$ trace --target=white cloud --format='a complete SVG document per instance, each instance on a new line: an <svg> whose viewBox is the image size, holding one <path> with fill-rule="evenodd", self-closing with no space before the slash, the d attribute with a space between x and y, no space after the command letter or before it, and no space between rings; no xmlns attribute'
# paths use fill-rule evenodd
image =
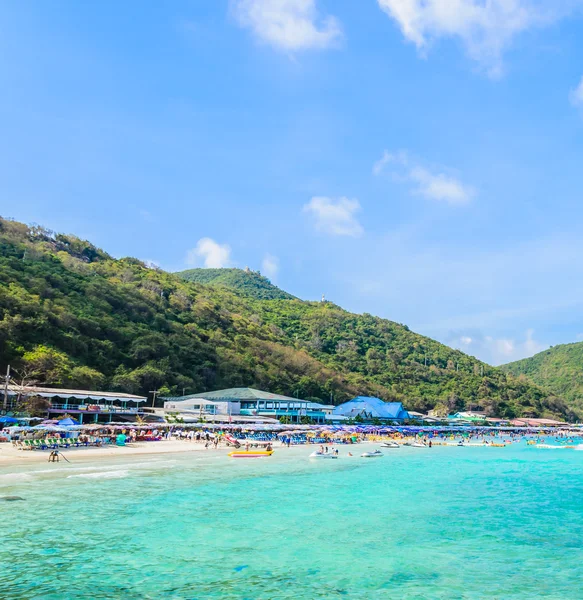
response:
<svg viewBox="0 0 583 600"><path fill-rule="evenodd" d="M393 156L386 150L384 150L383 155L379 160L374 163L372 171L374 175L379 176L384 170L389 163L393 160Z"/></svg>
<svg viewBox="0 0 583 600"><path fill-rule="evenodd" d="M290 52L311 49L322 49L333 47L338 44L342 37L342 31L339 21L333 16L320 16L316 7L316 0L231 0L231 9L235 17L241 26L251 29L258 39L276 48Z"/></svg>
<svg viewBox="0 0 583 600"><path fill-rule="evenodd" d="M534 329L528 329L525 333L523 339L517 340L513 338L485 336L478 332L472 332L471 336L466 334L462 335L456 334L452 335L446 343L471 355L477 355L490 364L499 365L529 357L546 349L548 346L539 342L534 339Z"/></svg>
<svg viewBox="0 0 583 600"><path fill-rule="evenodd" d="M570 92L569 98L572 105L576 107L580 107L583 108L583 76L578 86Z"/></svg>
<svg viewBox="0 0 583 600"><path fill-rule="evenodd" d="M463 204L468 202L471 198L473 194L472 190L454 178L441 173L434 174L421 167L414 167L410 172L410 178L419 184L415 192L430 199L444 201L450 204Z"/></svg>
<svg viewBox="0 0 583 600"><path fill-rule="evenodd" d="M406 39L415 44L420 51L424 52L433 40L446 37L461 39L470 57L485 66L491 75L499 75L502 70L502 56L515 36L531 28L554 22L569 13L580 1L576 0L501 0L377 0L379 7L388 15L396 21Z"/></svg>
<svg viewBox="0 0 583 600"><path fill-rule="evenodd" d="M445 202L454 205L464 204L470 201L475 194L474 190L454 177L442 172L433 172L417 164L412 163L404 151L397 154L392 154L385 150L382 157L373 166L373 173L378 176L392 163L397 168L392 172L400 179L407 180L415 184L412 189L412 193L418 194L430 199Z"/></svg>
<svg viewBox="0 0 583 600"><path fill-rule="evenodd" d="M279 271L279 259L275 256L268 253L264 257L262 263L261 270L262 274L266 276L270 279L275 279Z"/></svg>
<svg viewBox="0 0 583 600"><path fill-rule="evenodd" d="M359 201L355 199L350 199L343 197L337 199L325 197L313 197L303 208L303 212L309 214L313 217L316 230L333 235L344 236L359 237L364 231L362 226L357 219L355 215L361 208Z"/></svg>
<svg viewBox="0 0 583 600"><path fill-rule="evenodd" d="M230 246L225 244L222 245L210 238L203 238L198 241L196 246L187 252L186 263L190 266L201 266L201 264L206 268L223 268L228 266L232 263L230 257L231 251Z"/></svg>

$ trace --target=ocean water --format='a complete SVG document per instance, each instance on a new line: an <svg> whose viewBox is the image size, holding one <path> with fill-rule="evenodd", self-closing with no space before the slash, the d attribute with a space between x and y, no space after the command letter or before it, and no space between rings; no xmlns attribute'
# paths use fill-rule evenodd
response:
<svg viewBox="0 0 583 600"><path fill-rule="evenodd" d="M231 460L223 454L201 453L110 459L87 463L70 456L73 463L0 469L0 495L21 495L25 502L0 502L0 597L4 599L208 599L301 599L332 598L377 599L468 599L583 598L583 451L538 449L520 443L506 448L450 447L388 449L380 459L363 459L358 456L365 448L342 448L339 461L310 461L307 457L313 448L280 449L268 460Z"/></svg>

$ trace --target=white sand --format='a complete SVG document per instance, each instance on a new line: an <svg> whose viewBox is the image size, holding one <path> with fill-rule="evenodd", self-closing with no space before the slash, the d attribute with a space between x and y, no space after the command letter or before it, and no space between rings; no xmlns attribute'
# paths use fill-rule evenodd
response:
<svg viewBox="0 0 583 600"><path fill-rule="evenodd" d="M129 456L186 452L228 453L235 448L221 445L215 450L212 446L206 450L204 443L187 441L171 440L165 440L154 442L138 442L121 447L112 445L100 447L91 447L69 448L60 450L65 457L74 458L76 462L80 459L93 460L100 457L108 457ZM24 465L44 463L48 461L50 450L19 450L10 443L0 443L0 467L7 466Z"/></svg>

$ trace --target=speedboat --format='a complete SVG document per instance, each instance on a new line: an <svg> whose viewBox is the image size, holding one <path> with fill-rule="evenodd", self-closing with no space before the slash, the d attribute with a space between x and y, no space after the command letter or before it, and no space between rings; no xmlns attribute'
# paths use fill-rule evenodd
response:
<svg viewBox="0 0 583 600"><path fill-rule="evenodd" d="M367 458L371 458L382 457L383 455L382 451L376 450L372 452L363 452L365 453L361 454L361 457Z"/></svg>
<svg viewBox="0 0 583 600"><path fill-rule="evenodd" d="M314 459L337 459L338 457L339 456L334 453L330 452L327 453L319 451L315 451L309 455L309 458Z"/></svg>
<svg viewBox="0 0 583 600"><path fill-rule="evenodd" d="M402 447L397 443L395 442L384 442L379 445L384 448L393 448L393 449Z"/></svg>
<svg viewBox="0 0 583 600"><path fill-rule="evenodd" d="M418 442L414 442L410 444L412 446L410 447L420 448L424 448L428 447L428 445L424 443Z"/></svg>

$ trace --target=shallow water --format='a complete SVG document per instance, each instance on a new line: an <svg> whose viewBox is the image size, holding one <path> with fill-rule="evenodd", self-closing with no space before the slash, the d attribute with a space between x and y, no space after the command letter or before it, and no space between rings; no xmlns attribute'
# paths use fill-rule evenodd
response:
<svg viewBox="0 0 583 600"><path fill-rule="evenodd" d="M0 470L0 495L21 495L26 502L0 502L0 597L8 599L139 598L204 599L208 598L299 599L330 598L470 599L583 598L580 588L583 572L583 452L568 450L556 452L518 444L504 448L458 447L387 450L381 459L364 459L347 456L344 448L338 461L311 461L306 458L313 448L278 449L270 459L232 460L223 455L201 453L68 464Z"/></svg>

